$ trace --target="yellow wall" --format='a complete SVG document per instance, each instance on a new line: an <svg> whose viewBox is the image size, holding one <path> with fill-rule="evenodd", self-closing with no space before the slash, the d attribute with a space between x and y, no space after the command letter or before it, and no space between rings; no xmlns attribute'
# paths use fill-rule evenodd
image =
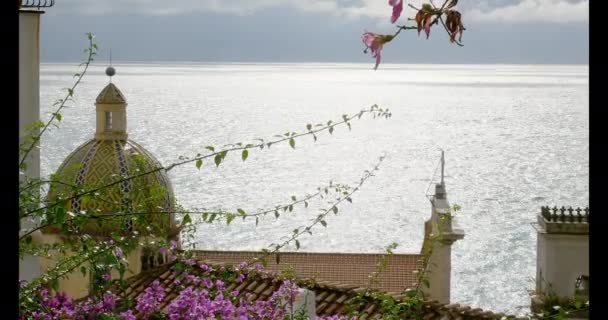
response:
<svg viewBox="0 0 608 320"><path fill-rule="evenodd" d="M76 299L85 297L89 294L90 280L90 276L89 271L84 277L79 267L64 278L59 280L59 291L64 292L71 298ZM128 267L124 278L128 278L141 272L141 248L138 248L127 255ZM49 269L54 267L59 257L59 253L54 253L51 258L41 258L41 272L44 272ZM61 241L57 235L42 235L42 240L47 244L56 243ZM112 279L120 278L117 270L112 270ZM66 256L73 256L74 252L69 252ZM83 265L88 268L91 264L87 263Z"/></svg>

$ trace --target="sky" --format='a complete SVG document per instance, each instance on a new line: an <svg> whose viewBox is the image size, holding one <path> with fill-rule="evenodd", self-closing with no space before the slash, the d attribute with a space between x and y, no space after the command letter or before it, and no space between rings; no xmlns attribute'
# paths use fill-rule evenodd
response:
<svg viewBox="0 0 608 320"><path fill-rule="evenodd" d="M41 22L41 58L43 62L72 62L81 60L87 43L84 33L92 31L99 46L99 60L107 60L111 48L114 61L274 62L372 62L370 55L364 54L361 36L364 31L388 34L395 32L397 27L389 22L391 8L385 0L58 0L54 6L46 9ZM466 30L462 38L463 48L451 43L441 25L433 26L429 39L413 30L407 30L383 48L383 63L506 63L531 64L587 64L589 53L589 0L460 0L455 9L460 10ZM413 25L414 9L407 7L396 24ZM405 0L406 5L411 4L419 7L423 0Z"/></svg>

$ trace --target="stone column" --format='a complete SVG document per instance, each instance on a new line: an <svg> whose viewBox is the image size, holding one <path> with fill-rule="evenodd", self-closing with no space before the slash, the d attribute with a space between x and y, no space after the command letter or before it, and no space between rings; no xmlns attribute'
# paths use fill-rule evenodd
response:
<svg viewBox="0 0 608 320"><path fill-rule="evenodd" d="M290 313L294 315L298 315L302 310L309 319L316 319L316 310L315 293L311 290L300 288L298 293L292 306L291 307Z"/></svg>
<svg viewBox="0 0 608 320"><path fill-rule="evenodd" d="M40 15L44 12L40 11L35 11L19 10L19 118L20 140L22 140L28 128L40 119L40 89L39 74L40 66L39 47ZM40 177L40 153L38 148L33 148L26 161L27 165L26 176L30 178L35 179Z"/></svg>
<svg viewBox="0 0 608 320"><path fill-rule="evenodd" d="M20 143L22 143L25 136L29 133L37 134L39 130L31 130L33 124L40 119L40 88L39 75L40 65L39 46L40 16L44 11L37 11L19 10L19 119ZM36 257L27 255L19 263L19 280L29 280L41 274L41 267L39 259ZM25 161L27 168L20 177L20 182L27 178L32 179L36 179L40 178L40 150L35 146L29 153ZM22 219L21 224L21 229L32 228L35 223L29 219Z"/></svg>
<svg viewBox="0 0 608 320"><path fill-rule="evenodd" d="M451 275L451 247L454 242L464 238L464 231L459 228L454 218L451 214L444 183L436 184L435 193L432 199L432 211L431 218L425 222L425 238L422 251L422 255L430 255L425 268L427 267L428 287L424 284L420 285L428 300L435 300L442 303L450 303Z"/></svg>

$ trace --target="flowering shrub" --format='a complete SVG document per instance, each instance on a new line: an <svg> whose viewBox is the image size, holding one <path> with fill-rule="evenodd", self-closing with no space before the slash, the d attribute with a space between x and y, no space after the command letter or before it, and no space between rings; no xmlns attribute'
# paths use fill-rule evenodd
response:
<svg viewBox="0 0 608 320"><path fill-rule="evenodd" d="M416 21L416 26L397 25L397 31L393 34L382 34L365 31L362 37L362 41L366 47L364 53L370 50L373 58L375 58L375 64L374 69L377 69L381 61L381 52L385 44L391 41L399 35L402 30L417 30L419 36L423 29L428 40L432 26L436 25L440 22L449 36L450 42L462 46L461 42L462 34L465 29L461 19L461 13L454 9L459 0L445 0L441 7L435 6L432 1L429 3L424 3L420 9L410 4L408 6L418 11L417 12L414 19L407 19ZM404 0L388 0L388 4L392 9L392 13L390 17L390 23L393 24L398 20L402 13L404 8ZM459 35L458 41L455 37Z"/></svg>
<svg viewBox="0 0 608 320"><path fill-rule="evenodd" d="M121 298L109 291L101 295L77 302L67 297L65 293L58 293L52 296L46 288L37 293L37 309L23 311L20 319L50 320L55 319L98 320L132 320L139 319L162 320L235 319L243 320L250 319L270 320L297 319L308 319L291 312L299 289L295 283L289 280L282 280L280 286L268 299L252 301L250 292L241 296L239 291L227 289L226 283L230 281L241 283L249 276L261 270L261 266L257 264L251 267L244 263L233 269L222 268L218 270L206 264L196 265L193 259L173 254L174 246L161 250L170 253L171 259L180 259L173 267L175 290L180 293L162 310L162 303L166 296L166 289L157 279L135 299L135 306L131 308L121 307L118 302ZM317 317L317 320L346 320L346 316Z"/></svg>

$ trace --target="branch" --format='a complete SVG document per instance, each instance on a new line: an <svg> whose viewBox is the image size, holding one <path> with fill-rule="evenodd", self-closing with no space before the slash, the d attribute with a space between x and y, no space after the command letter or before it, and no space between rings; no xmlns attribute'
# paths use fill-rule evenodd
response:
<svg viewBox="0 0 608 320"><path fill-rule="evenodd" d="M51 117L43 127L41 131L34 137L32 142L30 146L26 148L22 158L21 159L19 164L19 168L22 167L27 157L39 141L41 137L55 119L61 120L61 115L58 113L65 107L65 103L73 96L74 90L79 84L86 73L90 64L93 59L93 57L96 53L97 45L93 41L93 35L90 33L86 33L89 41L89 48L84 51L88 51L88 55L86 61L83 63L85 66L81 74L77 72L78 78L75 82L71 88L68 88L68 92L65 98L61 100L60 106L56 110Z"/></svg>
<svg viewBox="0 0 608 320"><path fill-rule="evenodd" d="M446 0L441 7L442 8L437 8L431 0L430 3L432 5L436 12L438 12L437 16L431 24L436 24L438 21L441 22L446 32L450 35L449 29L447 27L442 17L442 14L445 14L444 9L447 4L450 0ZM417 27L412 27L398 26L398 31L393 35L396 36L399 34L402 29L417 29ZM408 4L408 6L416 10L417 11L422 10L418 8L411 4ZM455 43L459 46L464 46L461 42L455 39L454 42ZM416 19L408 18L408 20L414 20ZM463 30L467 30L465 29L463 28Z"/></svg>
<svg viewBox="0 0 608 320"><path fill-rule="evenodd" d="M169 211L157 211L135 212L127 213L123 212L109 213L101 213L81 214L64 220L65 223L78 219L86 218L104 220L114 219L140 215L166 215L174 214L199 215L203 215L203 222L210 223L218 216L227 216L230 222L236 217L241 217L244 219L250 217L256 217L256 226L258 217L270 213L274 212L278 219L278 211L282 209L287 210L298 204L303 203L308 207L308 201L312 199L321 196L322 198L322 193L332 187L340 187L331 183L326 187L317 187L318 191L315 193L289 203L277 205L271 209L261 210L255 213L247 214L241 209L237 209L237 213L221 210L217 211L203 209L199 210L195 209L191 210ZM30 235L37 231L56 224L56 222L49 222L38 226L28 231L19 237L19 241L25 240ZM105 202L109 202L108 200L96 198L96 200L100 200ZM295 200L295 195L291 197Z"/></svg>
<svg viewBox="0 0 608 320"><path fill-rule="evenodd" d="M436 23L438 18L439 20L443 26L446 32L450 35L450 32L445 23L442 17L444 7L445 7L449 0L446 0L442 6L440 10L441 12L435 20L433 23ZM455 43L459 46L464 46L461 42L455 39L454 38L454 43ZM430 2L434 9L436 9L436 7L433 3L432 0L430 0ZM463 26L463 30L465 30L464 28Z"/></svg>
<svg viewBox="0 0 608 320"><path fill-rule="evenodd" d="M349 200L352 195L359 190L366 181L373 176L374 172L379 171L379 166L385 158L385 154L379 158L379 160L372 170L366 170L358 185L345 195L340 197L328 208L323 210L323 213L319 214L309 225L295 229L290 237L289 237L283 242L279 244L272 244L268 246L273 250L262 249L262 253L256 256L249 261L248 264L254 263L264 259L271 254L278 253L283 248L292 242L295 242L297 250L299 248L299 243L298 238L305 233L312 234L311 229L319 224L326 226L325 217L330 213L338 214L338 205L345 200Z"/></svg>
<svg viewBox="0 0 608 320"><path fill-rule="evenodd" d="M205 155L189 159L174 163L166 167L161 166L138 174L120 179L108 184L85 191L79 193L62 200L34 209L25 213L24 217L34 213L55 207L61 203L78 198L79 197L97 192L101 190L121 183L164 170L168 171L177 166L192 162L197 162L211 157L215 157L216 165L220 163L227 153L231 151L254 149L258 147L263 150L264 146L269 147L274 144L288 140L294 149L295 147L295 139L307 135L312 135L316 138L315 133L327 130L331 133L337 125L347 124L350 129L350 121L356 118L360 118L363 114L371 113L374 117L383 117L387 118L392 115L388 110L384 110L375 105L367 109L365 109L351 116L343 115L343 120L335 123L331 120L325 125L319 124L322 128L312 130L312 125L307 125L308 132L298 134L292 132L290 136L265 143L262 138L261 143L235 147L222 150Z"/></svg>
<svg viewBox="0 0 608 320"><path fill-rule="evenodd" d="M128 243L129 239L111 244L111 243L104 242L105 247L101 248L98 246L93 248L92 251L86 251L82 253L65 258L51 269L40 276L35 278L23 288L19 290L21 300L27 300L37 288L67 275L87 261L93 262L93 259L98 256L106 253L122 244ZM67 264L67 268L63 269Z"/></svg>

